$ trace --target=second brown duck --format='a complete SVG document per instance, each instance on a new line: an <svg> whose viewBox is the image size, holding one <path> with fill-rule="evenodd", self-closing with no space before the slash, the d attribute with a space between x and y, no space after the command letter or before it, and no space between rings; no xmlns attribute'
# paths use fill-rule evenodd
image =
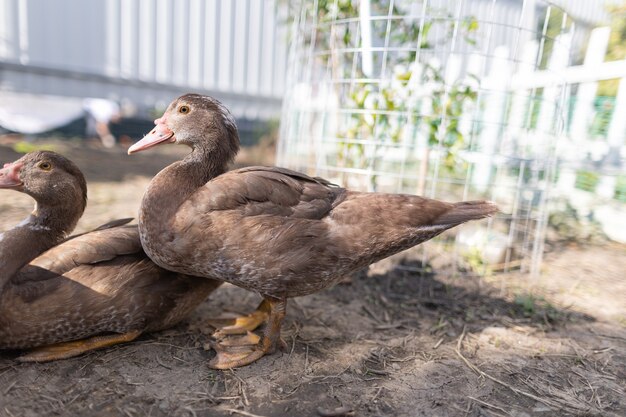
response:
<svg viewBox="0 0 626 417"><path fill-rule="evenodd" d="M175 143L189 146L192 150L188 156L164 169L151 181L141 204L139 226L142 244L146 252L154 262L166 269L197 276L223 280L258 293L265 299L259 310L269 313L262 340L250 349L216 344L217 355L209 365L221 369L247 365L282 346L280 330L288 298L310 294L332 285L345 276L376 261L435 237L444 231L467 221L489 217L498 211L492 202L481 201L450 203L409 195L354 192L335 186L324 180L282 168L270 167L251 167L225 172L239 149L239 140L235 121L229 112L219 101L207 96L188 94L173 101L163 116L155 121L156 128L128 150L131 154L159 144ZM240 329L228 327L228 332L248 329L245 323Z"/></svg>
<svg viewBox="0 0 626 417"><path fill-rule="evenodd" d="M28 194L36 200L36 208L24 221L12 229L0 234L0 349L37 348L20 357L20 361L43 361L67 358L95 349L133 340L144 332L164 329L180 321L222 283L214 280L202 280L163 269L152 263L141 248L137 226L123 226L127 221L113 222L93 232L67 238L85 209L87 194L86 182L80 170L69 160L54 152L38 151L0 169L0 188L16 190Z"/></svg>

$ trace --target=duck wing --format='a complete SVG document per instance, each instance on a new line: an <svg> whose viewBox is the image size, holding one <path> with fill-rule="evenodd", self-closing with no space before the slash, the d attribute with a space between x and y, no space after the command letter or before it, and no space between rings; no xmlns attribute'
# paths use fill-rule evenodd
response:
<svg viewBox="0 0 626 417"><path fill-rule="evenodd" d="M137 226L111 226L103 229L99 228L94 231L72 237L60 244L50 249L32 261L17 274L20 281L27 279L41 279L41 269L46 270L54 274L62 275L81 265L91 265L111 260L119 256L141 253L142 249Z"/></svg>
<svg viewBox="0 0 626 417"><path fill-rule="evenodd" d="M246 217L263 215L285 217L296 219L320 220L324 217L345 198L347 191L321 178L316 178L283 168L254 166L231 171L212 180L194 194L190 198L181 208L183 212L189 210L195 211L234 210Z"/></svg>

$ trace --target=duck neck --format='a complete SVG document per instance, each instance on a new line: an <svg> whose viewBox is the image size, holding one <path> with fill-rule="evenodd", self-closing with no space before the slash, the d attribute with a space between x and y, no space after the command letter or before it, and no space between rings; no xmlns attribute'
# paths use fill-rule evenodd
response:
<svg viewBox="0 0 626 417"><path fill-rule="evenodd" d="M76 222L66 222L56 219L48 209L36 209L33 213L12 229L0 234L0 292L13 275L14 275L24 266L45 251L61 242L74 227Z"/></svg>
<svg viewBox="0 0 626 417"><path fill-rule="evenodd" d="M170 223L174 219L179 208L193 193L212 179L226 172L230 157L221 158L213 150L197 147L182 160L168 166L153 178L144 196L141 206L139 220L139 225L143 235L155 236L164 232Z"/></svg>

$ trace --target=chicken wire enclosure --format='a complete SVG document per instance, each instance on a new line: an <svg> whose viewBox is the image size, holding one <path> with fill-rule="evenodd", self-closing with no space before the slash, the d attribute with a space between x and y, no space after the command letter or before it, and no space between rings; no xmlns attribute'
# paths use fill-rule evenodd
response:
<svg viewBox="0 0 626 417"><path fill-rule="evenodd" d="M539 272L547 219L547 205L555 164L555 146L563 124L562 114L568 90L562 82L539 87L529 81L538 73L559 79L559 70L569 64L571 45L578 42L574 22L562 9L538 0L395 1L391 0L320 0L291 2L292 23L290 60L277 157L279 165L328 178L335 183L357 190L416 194L449 201L487 199L497 202L502 212L494 219L456 229L420 247L425 264L444 253L448 254L447 271L470 270L479 273L516 270L533 275Z"/></svg>

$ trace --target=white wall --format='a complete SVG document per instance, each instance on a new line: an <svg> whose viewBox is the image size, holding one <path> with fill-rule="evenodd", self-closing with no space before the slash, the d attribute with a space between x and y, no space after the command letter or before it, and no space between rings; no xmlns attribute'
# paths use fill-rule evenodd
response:
<svg viewBox="0 0 626 417"><path fill-rule="evenodd" d="M0 90L81 97L90 96L132 101L142 106L149 106L155 102L167 102L180 93L190 91L209 93L225 101L239 115L264 118L277 115L285 85L286 49L286 31L280 20L275 0L7 0L0 0Z"/></svg>

